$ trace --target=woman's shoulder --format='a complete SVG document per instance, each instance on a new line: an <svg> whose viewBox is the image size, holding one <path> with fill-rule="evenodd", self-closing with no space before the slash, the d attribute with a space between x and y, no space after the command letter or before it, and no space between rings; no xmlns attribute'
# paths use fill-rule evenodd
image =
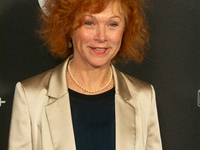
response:
<svg viewBox="0 0 200 150"><path fill-rule="evenodd" d="M120 73L123 77L128 87L135 87L137 89L150 89L151 91L152 85L148 83L137 78L127 74L119 71Z"/></svg>
<svg viewBox="0 0 200 150"><path fill-rule="evenodd" d="M148 108L150 105L152 101L153 99L154 101L155 95L154 87L150 84L146 82L129 75L122 73L121 73L124 78L125 81L129 91L132 96L132 99L134 96L134 99L131 100L138 100L138 102L144 106L141 107L145 107Z"/></svg>
<svg viewBox="0 0 200 150"><path fill-rule="evenodd" d="M47 94L49 83L50 78L53 71L51 70L32 77L31 77L27 79L17 83L15 89L15 93L14 100L18 102L22 101L26 99L27 103L28 106L29 104L30 111L32 111L34 112L36 108L45 105L43 104L47 104L47 100L48 100Z"/></svg>
<svg viewBox="0 0 200 150"><path fill-rule="evenodd" d="M19 86L20 84L22 89L23 88L25 92L29 93L34 94L40 93L41 91L43 92L47 92L49 89L51 84L52 86L50 87L54 87L56 85L54 84L59 82L58 86L61 86L62 82L64 87L66 86L66 85L63 80L64 80L65 76L67 61L64 61L64 62L55 67L55 68L40 74L34 76L27 79L23 81L19 82Z"/></svg>
<svg viewBox="0 0 200 150"><path fill-rule="evenodd" d="M21 82L22 86L27 89L32 88L30 89L37 87L37 90L40 86L42 88L46 87L47 88L51 75L53 71L53 69L50 70L45 72L44 72L29 78L22 81Z"/></svg>
<svg viewBox="0 0 200 150"><path fill-rule="evenodd" d="M144 81L130 75L123 73L122 73L128 80L136 85L141 86L148 86L149 88L150 84Z"/></svg>
<svg viewBox="0 0 200 150"><path fill-rule="evenodd" d="M152 85L146 82L129 75L128 75L125 73L120 72L119 70L115 69L116 73L116 79L117 89L119 89L119 93L121 93L122 97L124 95L130 95L130 97L135 98L141 102L148 99L151 99L154 93L154 89ZM121 90L123 92L120 92Z"/></svg>

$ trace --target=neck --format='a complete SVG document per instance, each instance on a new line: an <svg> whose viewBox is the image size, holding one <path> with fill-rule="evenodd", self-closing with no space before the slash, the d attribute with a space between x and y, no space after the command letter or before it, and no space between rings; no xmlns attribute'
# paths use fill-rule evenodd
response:
<svg viewBox="0 0 200 150"><path fill-rule="evenodd" d="M114 84L111 74L110 66L99 67L85 66L81 66L81 64L79 63L77 63L73 60L69 63L70 67L71 73L77 82L85 88L90 89L88 90L95 91L101 89L101 88L106 86L106 88L102 90L97 92L92 92L95 93L100 93L108 90L112 88L113 88ZM79 87L75 81L73 81L71 76L68 72L68 80L72 81L68 83L69 88L71 88L76 91L81 93L85 93L84 90ZM90 93L89 91L88 93ZM72 84L69 84L70 83Z"/></svg>

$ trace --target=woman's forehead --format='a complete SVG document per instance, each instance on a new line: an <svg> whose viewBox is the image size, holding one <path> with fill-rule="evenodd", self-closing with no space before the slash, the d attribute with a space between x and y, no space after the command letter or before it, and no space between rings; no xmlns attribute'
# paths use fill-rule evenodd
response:
<svg viewBox="0 0 200 150"><path fill-rule="evenodd" d="M102 11L98 13L93 13L85 12L83 15L83 16L88 17L96 18L97 17L105 16L109 18L112 17L117 17L121 18L124 17L123 13L121 12L123 12L121 7L119 3L117 2L111 2L113 3L109 3L109 5Z"/></svg>

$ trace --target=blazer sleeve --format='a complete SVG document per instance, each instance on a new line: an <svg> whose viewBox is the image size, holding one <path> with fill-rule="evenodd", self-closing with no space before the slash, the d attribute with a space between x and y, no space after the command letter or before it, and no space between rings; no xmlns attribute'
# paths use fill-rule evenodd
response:
<svg viewBox="0 0 200 150"><path fill-rule="evenodd" d="M155 92L153 86L151 86L152 90L152 96L150 105L150 109L148 122L147 141L146 146L146 150L162 150L162 145L161 141L159 125L158 118L156 102L155 97Z"/></svg>
<svg viewBox="0 0 200 150"><path fill-rule="evenodd" d="M12 113L10 130L9 137L8 150L30 150L32 149L31 138L31 124L28 106L25 92L21 83L20 82L16 85L13 103Z"/></svg>

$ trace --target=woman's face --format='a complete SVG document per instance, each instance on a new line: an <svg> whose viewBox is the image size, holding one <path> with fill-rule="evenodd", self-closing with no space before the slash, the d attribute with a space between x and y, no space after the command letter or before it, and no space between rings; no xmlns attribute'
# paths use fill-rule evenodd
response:
<svg viewBox="0 0 200 150"><path fill-rule="evenodd" d="M84 24L80 27L75 30L72 34L72 38L74 50L74 61L76 61L80 63L81 64L89 65L95 67L109 66L112 59L117 53L119 51L121 44L124 28L124 17L121 10L120 11L119 6L117 3L113 3L108 6L105 10L100 13L96 14L86 14L84 15L85 19Z"/></svg>

